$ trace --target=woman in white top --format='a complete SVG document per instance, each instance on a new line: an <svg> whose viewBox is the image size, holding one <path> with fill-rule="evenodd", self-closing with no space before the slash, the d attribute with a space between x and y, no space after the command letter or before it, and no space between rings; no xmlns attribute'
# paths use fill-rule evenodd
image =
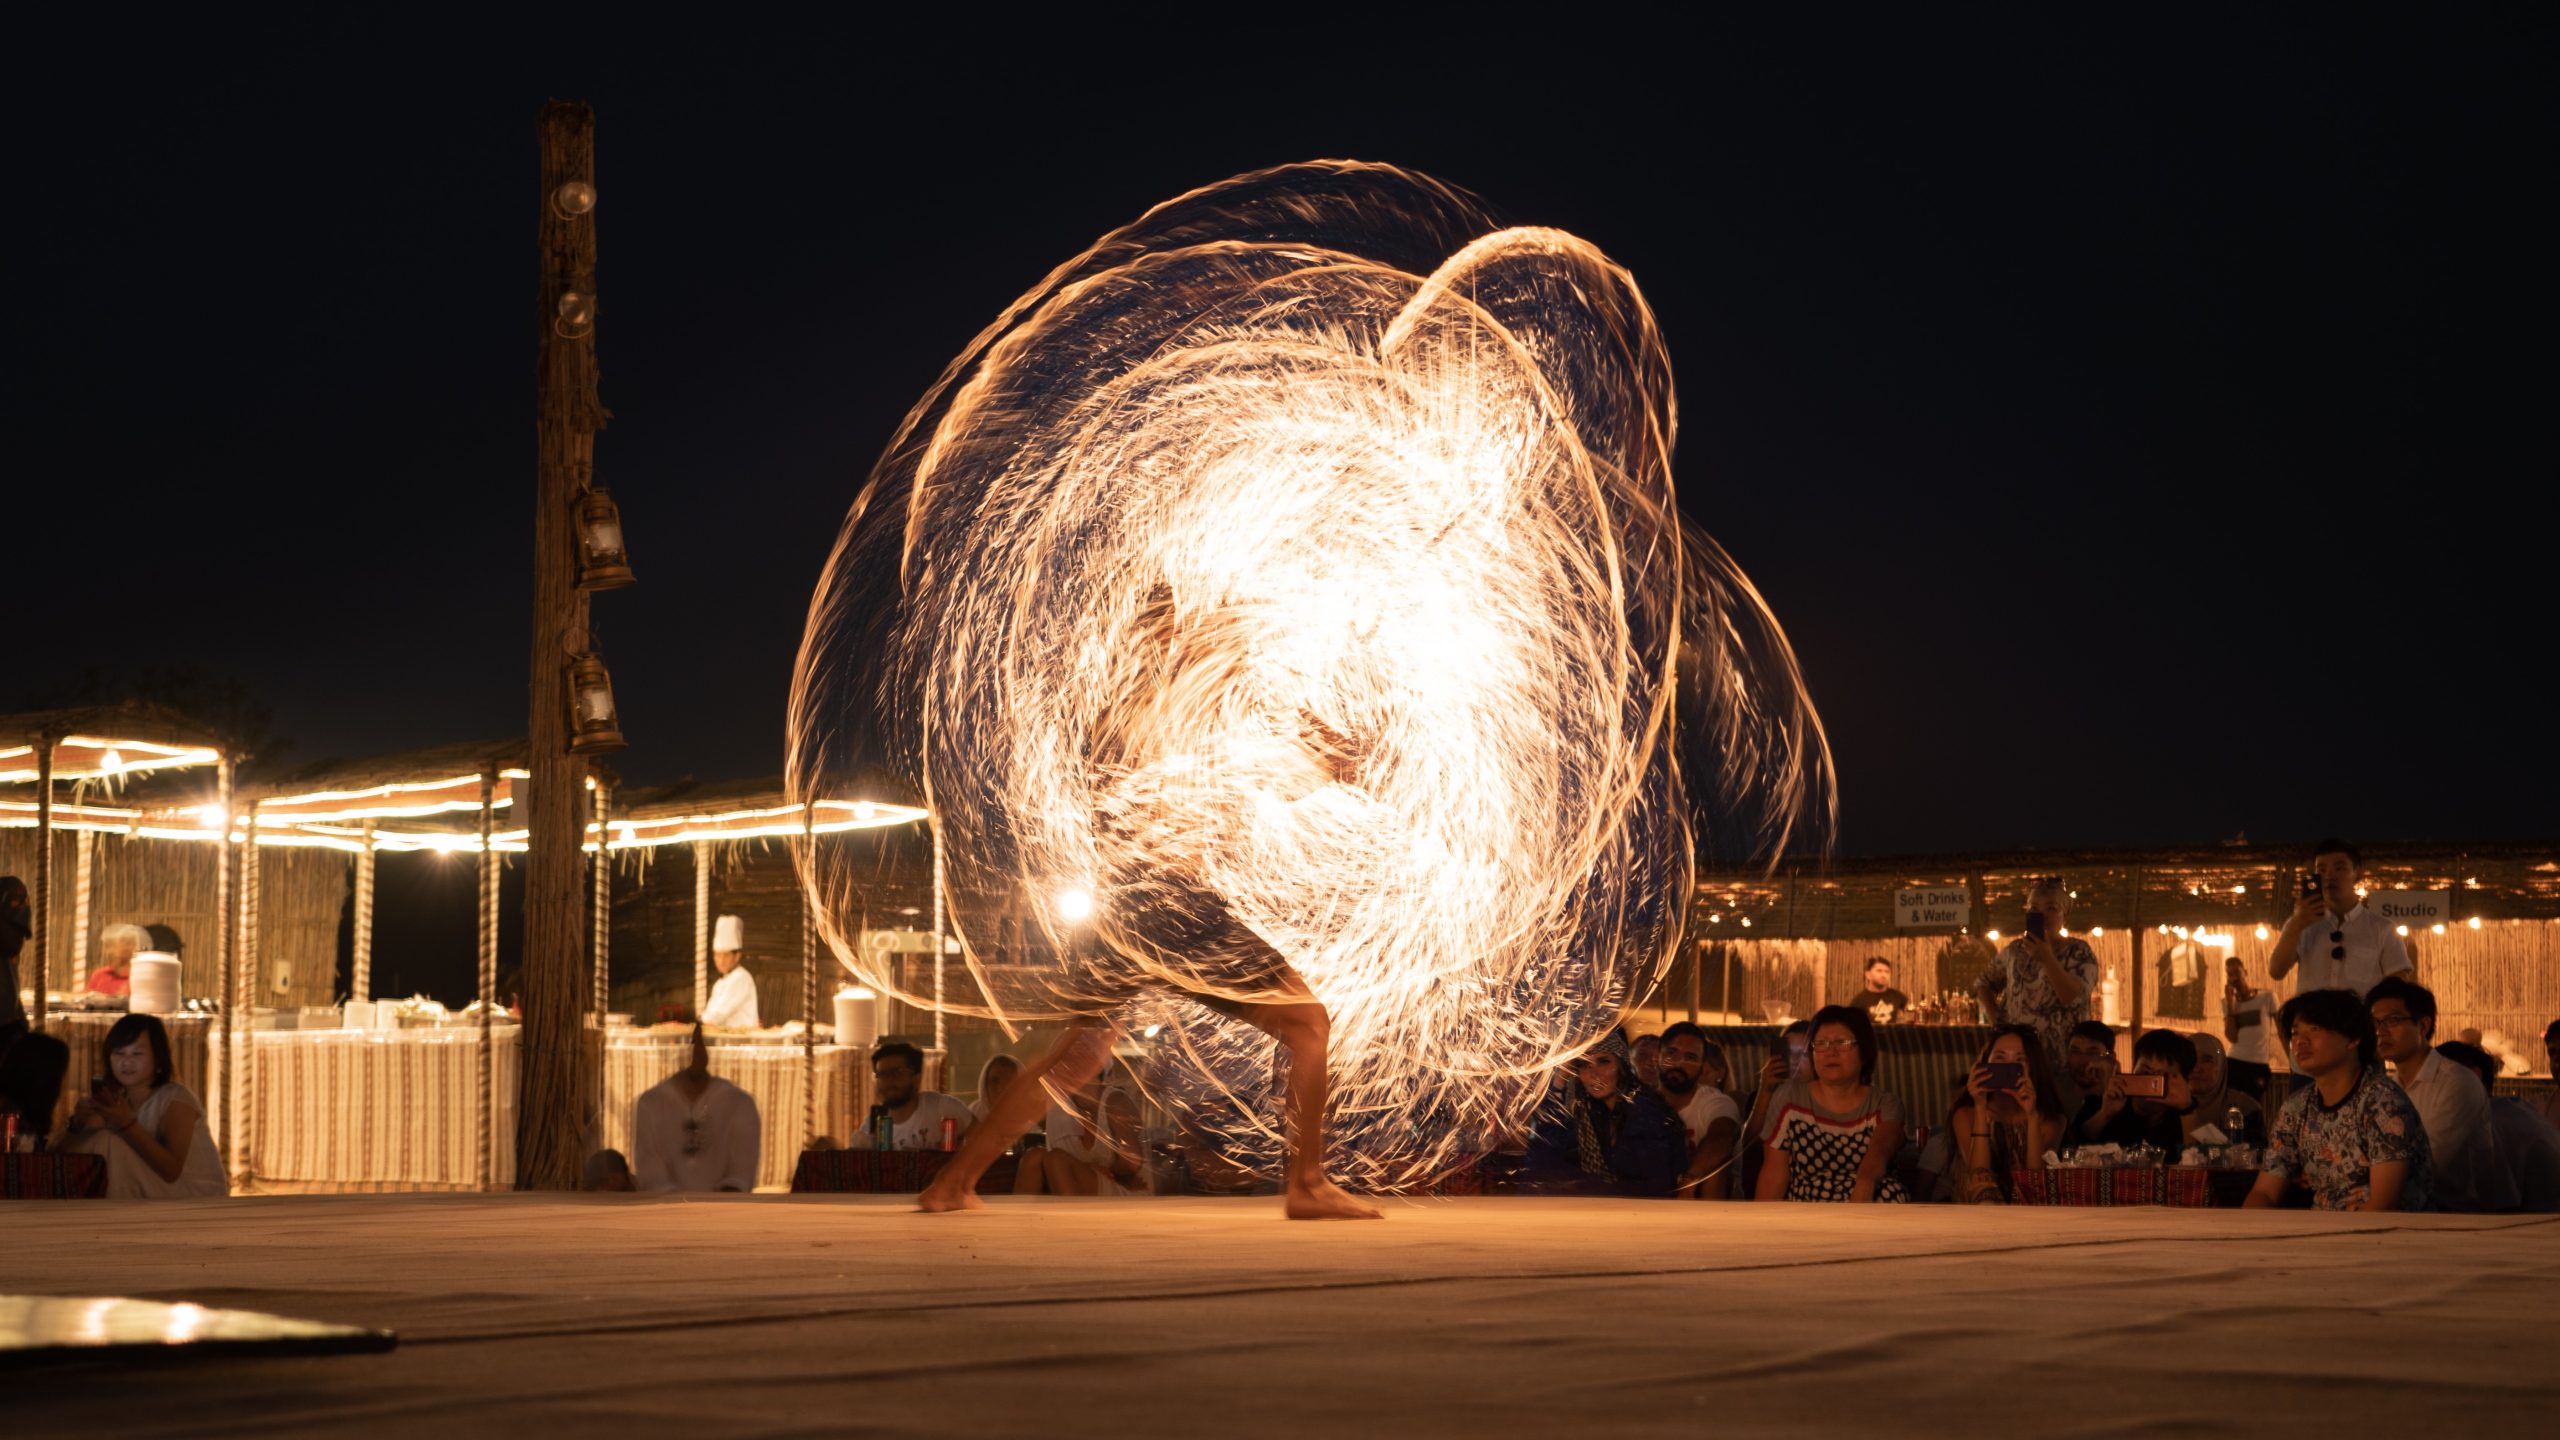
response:
<svg viewBox="0 0 2560 1440"><path fill-rule="evenodd" d="M1139 1193L1144 1185L1137 1105L1127 1089L1111 1082L1114 1067L1107 1067L1077 1093L1074 1107L1052 1102L1046 1119L1046 1144L1043 1151L1044 1182L1049 1193L1064 1195L1121 1195Z"/></svg>
<svg viewBox="0 0 2560 1440"><path fill-rule="evenodd" d="M163 1023L154 1015L134 1014L116 1022L104 1039L110 1081L77 1102L72 1122L73 1144L107 1159L109 1199L178 1199L224 1196L229 1193L223 1163L209 1130L202 1104L185 1086L174 1081L170 1042Z"/></svg>

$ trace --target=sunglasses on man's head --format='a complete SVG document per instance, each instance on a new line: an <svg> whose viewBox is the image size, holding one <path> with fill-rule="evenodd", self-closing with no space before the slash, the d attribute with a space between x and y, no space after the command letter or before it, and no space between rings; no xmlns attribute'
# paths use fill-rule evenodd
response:
<svg viewBox="0 0 2560 1440"><path fill-rule="evenodd" d="M2342 960L2345 956L2345 950L2343 946L2343 930L2333 930L2329 938L2333 941L2332 960Z"/></svg>

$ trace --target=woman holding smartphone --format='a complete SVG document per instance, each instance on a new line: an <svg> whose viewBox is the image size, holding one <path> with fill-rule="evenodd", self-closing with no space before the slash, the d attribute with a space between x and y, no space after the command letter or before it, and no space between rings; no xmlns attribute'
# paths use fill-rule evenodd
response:
<svg viewBox="0 0 2560 1440"><path fill-rule="evenodd" d="M200 1102L185 1086L174 1080L170 1041L158 1016L131 1013L111 1026L103 1042L110 1074L75 1106L70 1132L74 1145L107 1158L109 1199L195 1198L228 1195L227 1179Z"/></svg>
<svg viewBox="0 0 2560 1440"><path fill-rule="evenodd" d="M2012 1202L2015 1169L2041 1164L2046 1150L2062 1146L2066 1120L2035 1030L2022 1024L2001 1026L1968 1074L1947 1123L1953 1158L1949 1177L1956 1199L1966 1204L1999 1204Z"/></svg>

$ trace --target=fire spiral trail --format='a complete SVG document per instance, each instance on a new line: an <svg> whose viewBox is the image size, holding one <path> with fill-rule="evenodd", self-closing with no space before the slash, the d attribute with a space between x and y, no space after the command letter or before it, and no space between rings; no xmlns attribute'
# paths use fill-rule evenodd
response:
<svg viewBox="0 0 2560 1440"><path fill-rule="evenodd" d="M1144 1078L1190 1136L1273 1173L1283 1146L1272 1041L1189 996L1255 997L1268 975L1159 942L1131 914L1217 908L1287 960L1332 1014L1334 1170L1360 1187L1410 1186L1527 1115L1552 1065L1592 1044L1661 973L1677 940L1697 852L1773 855L1803 818L1829 823L1831 770L1819 723L1777 622L1728 558L1676 510L1670 469L1674 408L1668 357L1633 279L1586 242L1554 229L1500 227L1470 198L1409 171L1332 161L1252 173L1166 203L1058 269L981 334L910 414L853 508L813 603L791 697L791 777L801 794L862 764L889 764L928 797L950 858L945 893L982 1001L962 1007L1014 1026L1098 1012L1159 1031ZM803 878L833 953L875 988L926 1004L853 944L856 881L824 853L803 859Z"/></svg>

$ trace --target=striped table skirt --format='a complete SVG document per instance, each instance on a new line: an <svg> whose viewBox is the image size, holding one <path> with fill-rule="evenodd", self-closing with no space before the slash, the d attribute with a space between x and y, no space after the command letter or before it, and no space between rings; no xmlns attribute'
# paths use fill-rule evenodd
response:
<svg viewBox="0 0 2560 1440"><path fill-rule="evenodd" d="M258 1089L253 1110L244 1106L252 1178L284 1188L346 1190L471 1189L481 1184L480 1035L476 1026L431 1029L252 1032ZM493 1030L488 1184L501 1190L513 1186L520 1045L516 1026Z"/></svg>
<svg viewBox="0 0 2560 1440"><path fill-rule="evenodd" d="M952 1157L943 1151L826 1150L802 1152L790 1183L792 1193L917 1193Z"/></svg>

